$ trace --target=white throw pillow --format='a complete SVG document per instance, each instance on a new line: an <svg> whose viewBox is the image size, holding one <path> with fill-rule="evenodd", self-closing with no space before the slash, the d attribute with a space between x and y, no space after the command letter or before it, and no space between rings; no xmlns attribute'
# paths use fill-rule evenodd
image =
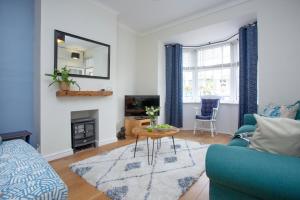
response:
<svg viewBox="0 0 300 200"><path fill-rule="evenodd" d="M270 118L257 115L254 115L256 119L257 123L257 127L255 132L250 140L250 147L260 151L264 151L272 153L281 154L300 157L300 121L286 118Z"/></svg>

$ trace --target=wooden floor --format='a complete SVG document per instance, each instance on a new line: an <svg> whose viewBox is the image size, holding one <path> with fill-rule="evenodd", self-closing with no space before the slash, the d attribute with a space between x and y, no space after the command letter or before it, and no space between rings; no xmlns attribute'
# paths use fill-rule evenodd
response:
<svg viewBox="0 0 300 200"><path fill-rule="evenodd" d="M81 178L70 170L69 169L69 164L76 162L101 153L106 152L111 150L134 142L134 138L131 138L124 140L92 149L79 152L71 156L49 162L52 166L60 176L67 185L69 190L69 200L102 200L109 199L105 194L89 184L85 180ZM179 200L203 200L208 199L209 185L208 179L204 173L200 178ZM201 142L199 143L211 144L217 143L222 144L228 143L231 137L231 136L223 134L219 134L215 137L211 137L209 133L200 133L195 136L189 131L182 131L175 137L179 138Z"/></svg>

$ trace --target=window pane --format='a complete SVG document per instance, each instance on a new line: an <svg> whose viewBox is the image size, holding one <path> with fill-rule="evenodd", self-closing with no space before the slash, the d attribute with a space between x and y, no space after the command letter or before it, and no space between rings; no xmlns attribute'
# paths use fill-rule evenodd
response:
<svg viewBox="0 0 300 200"><path fill-rule="evenodd" d="M222 46L211 48L200 50L197 53L197 65L200 66L209 66L223 64L221 63L226 64L231 62L230 55L230 45L226 45Z"/></svg>
<svg viewBox="0 0 300 200"><path fill-rule="evenodd" d="M183 59L182 57L183 61L182 59L183 63L183 67L191 67L192 65L192 56L190 51L185 51L187 52L183 52Z"/></svg>
<svg viewBox="0 0 300 200"><path fill-rule="evenodd" d="M200 99L200 96L209 95L216 95L221 96L225 98L228 97L230 98L231 94L231 87L230 83L231 77L231 69L227 68L224 69L220 68L218 69L204 70L200 70L198 73L198 93L197 95Z"/></svg>
<svg viewBox="0 0 300 200"><path fill-rule="evenodd" d="M238 64L238 43L237 42L233 43L228 43L223 45L215 46L207 48L195 48L183 49L183 96L183 102L198 102L201 96L210 95L214 95L221 96L223 102L225 101L230 102L237 101L238 97L239 68ZM234 62L230 65L227 65L232 62Z"/></svg>
<svg viewBox="0 0 300 200"><path fill-rule="evenodd" d="M183 101L186 102L191 102L193 99L193 75L192 71L183 71Z"/></svg>
<svg viewBox="0 0 300 200"><path fill-rule="evenodd" d="M223 47L223 64L226 64L231 62L231 56L230 45L226 45L224 46Z"/></svg>

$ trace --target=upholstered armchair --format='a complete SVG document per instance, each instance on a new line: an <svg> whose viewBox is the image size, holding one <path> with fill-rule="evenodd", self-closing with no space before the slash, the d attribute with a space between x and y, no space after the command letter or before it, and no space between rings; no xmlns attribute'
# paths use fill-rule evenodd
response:
<svg viewBox="0 0 300 200"><path fill-rule="evenodd" d="M198 127L198 122L200 122L201 126L198 128L201 130L210 130L212 138L214 135L215 132L216 134L216 123L217 117L220 101L220 97L216 96L205 96L201 98L201 108L197 107L194 108L195 112L194 127L194 134L196 134L196 131ZM210 125L210 128L203 127L204 122L205 123Z"/></svg>

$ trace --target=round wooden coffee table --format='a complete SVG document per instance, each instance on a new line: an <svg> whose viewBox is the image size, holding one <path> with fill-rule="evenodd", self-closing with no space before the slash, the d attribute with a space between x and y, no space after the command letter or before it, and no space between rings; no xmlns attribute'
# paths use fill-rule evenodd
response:
<svg viewBox="0 0 300 200"><path fill-rule="evenodd" d="M176 153L176 151L174 139L174 135L179 132L179 129L175 127L165 130L157 130L153 129L152 131L148 131L146 127L135 127L132 131L132 133L136 136L136 140L134 152L134 158L136 153L137 144L139 137L143 136L147 137L147 142L148 160L148 164L150 164L149 157L149 145L148 140L150 137L153 141L152 149L152 153L151 166L153 162L154 148L154 144L156 139L157 141L157 150L161 144L161 138L166 137L171 137L172 139L174 150L175 155Z"/></svg>

